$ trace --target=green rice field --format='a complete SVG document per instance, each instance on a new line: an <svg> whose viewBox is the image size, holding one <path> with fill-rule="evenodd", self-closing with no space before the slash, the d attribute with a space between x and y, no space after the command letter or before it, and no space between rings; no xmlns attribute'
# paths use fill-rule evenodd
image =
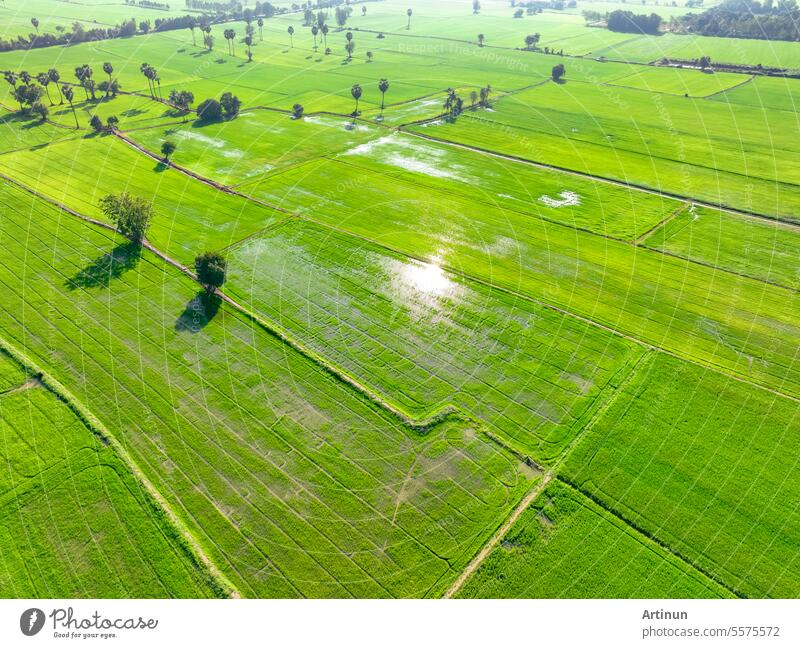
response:
<svg viewBox="0 0 800 648"><path fill-rule="evenodd" d="M799 79L760 75L758 65L800 69L800 43L672 34L668 18L711 8L587 1L520 15L504 0L424 2L420 0L353 2L344 26L336 24L333 8L313 7L328 29L314 36L300 8L282 2L260 25L235 7L5 0L0 9L0 256L0 494L0 598L800 598L800 478L795 459L800 429L800 166ZM41 34L187 15L210 22L213 43L186 27L45 47L22 47L37 17ZM618 10L662 14L665 33L652 37L588 26L581 12ZM665 67L662 57L747 65L747 72ZM220 100L219 115L198 106Z"/></svg>

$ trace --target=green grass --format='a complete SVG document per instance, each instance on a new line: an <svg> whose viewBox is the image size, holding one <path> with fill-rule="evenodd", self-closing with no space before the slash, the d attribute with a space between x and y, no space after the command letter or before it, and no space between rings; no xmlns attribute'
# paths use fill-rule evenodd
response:
<svg viewBox="0 0 800 648"><path fill-rule="evenodd" d="M795 395L800 395L800 369L794 361L800 340L795 293L550 222L520 216L496 206L487 210L485 202L449 194L441 198L422 186L395 178L383 181L371 177L363 166L351 167L338 161L325 161L291 169L243 190L289 209L298 210L303 217L425 259L504 289L519 292L648 343Z"/></svg>
<svg viewBox="0 0 800 648"><path fill-rule="evenodd" d="M16 361L4 352L0 352L0 395L3 394L20 386L26 382L28 375L24 368L19 365Z"/></svg>
<svg viewBox="0 0 800 648"><path fill-rule="evenodd" d="M440 594L530 486L535 476L517 459L464 422L447 421L423 435L404 427L400 421L304 356L227 307L202 306L198 286L147 253L138 258L106 232L92 229L7 185L3 189L2 239L12 258L26 258L23 268L3 260L0 275L7 306L0 315L0 334L49 370L111 430L197 539L202 548L245 596L419 596Z"/></svg>
<svg viewBox="0 0 800 648"><path fill-rule="evenodd" d="M320 353L420 419L451 403L487 424L492 432L541 463L555 458L606 397L609 383L638 353L634 345L581 322L516 298L446 275L434 266L416 263L372 245L314 225L291 222L228 252L231 274L225 289L229 294L285 327Z"/></svg>
<svg viewBox="0 0 800 648"><path fill-rule="evenodd" d="M588 499L562 483L556 482L549 486L523 514L457 595L462 598L709 598L731 596L727 591Z"/></svg>
<svg viewBox="0 0 800 648"><path fill-rule="evenodd" d="M199 569L190 562L181 539L114 451L93 435L66 405L37 383L22 384L21 370L3 355L0 382L17 381L19 389L0 394L0 455L3 467L0 483L0 595L6 598L207 597L213 593Z"/></svg>
<svg viewBox="0 0 800 648"><path fill-rule="evenodd" d="M188 167L204 176L226 184L238 184L256 176L263 176L285 167L303 163L322 155L330 155L374 138L384 132L379 127L359 122L355 128L349 130L350 121L342 117L327 115L307 116L300 120L294 120L286 113L263 110L255 110L241 115L237 120L211 124L201 127L196 123L191 123L136 130L128 133L134 140L151 151L158 152L165 139L175 142L179 147L172 159L175 163Z"/></svg>
<svg viewBox="0 0 800 648"><path fill-rule="evenodd" d="M729 38L692 35L665 34L658 36L634 36L622 42L611 44L606 48L594 50L593 56L604 56L610 59L643 63L657 61L664 57L685 60L692 60L705 56L710 56L712 61L755 66L759 64L764 66L796 69L800 68L800 44L795 42Z"/></svg>
<svg viewBox="0 0 800 648"><path fill-rule="evenodd" d="M147 238L157 247L186 264L191 265L196 254L205 250L224 247L272 223L281 215L273 210L205 185L142 154L110 135L91 135L86 137L53 144L41 149L24 150L4 156L6 173L26 185L35 187L37 191L88 216L103 219L98 200L106 194L127 191L154 201L155 215ZM102 174L97 173L98 166L102 166Z"/></svg>
<svg viewBox="0 0 800 648"><path fill-rule="evenodd" d="M797 510L799 476L795 450L800 432L799 403L752 387L725 376L658 354L637 374L567 460L563 472L570 481L738 593L751 597L797 597L800 593L800 558L796 550L800 539L800 517Z"/></svg>
<svg viewBox="0 0 800 648"><path fill-rule="evenodd" d="M800 83L795 79L764 77L754 77L751 81L734 88L714 97L717 101L754 107L766 111L780 110L787 111L783 118L789 123L797 119L796 114L800 106Z"/></svg>
<svg viewBox="0 0 800 648"><path fill-rule="evenodd" d="M800 171L795 172L789 162L798 152L798 144L785 136L786 114L698 99L655 94L638 90L571 82L563 84L548 83L497 101L493 112L481 111L464 115L454 124L428 126L423 131L431 135L660 190L762 214L796 220L800 205Z"/></svg>
<svg viewBox="0 0 800 648"><path fill-rule="evenodd" d="M695 208L690 212L683 213L647 238L645 244L650 248L664 250L680 256L796 289L800 288L800 263L797 252L800 241L800 230L796 227L768 221L744 217L714 210Z"/></svg>
<svg viewBox="0 0 800 648"><path fill-rule="evenodd" d="M740 74L719 72L711 74L697 70L662 67L653 67L631 66L631 72L618 79L611 81L612 84L646 91L679 95L687 95L691 97L704 97L724 91L743 82L749 78Z"/></svg>

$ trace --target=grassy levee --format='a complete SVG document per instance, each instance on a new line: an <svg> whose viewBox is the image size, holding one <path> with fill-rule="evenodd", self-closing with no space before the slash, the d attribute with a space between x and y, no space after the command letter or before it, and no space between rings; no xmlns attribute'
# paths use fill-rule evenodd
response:
<svg viewBox="0 0 800 648"><path fill-rule="evenodd" d="M655 353L568 457L561 474L571 483L742 596L755 597L797 597L800 568L797 546L800 539L800 513L797 506L800 470L795 451L800 433L800 406L797 402L741 383L723 375Z"/></svg>
<svg viewBox="0 0 800 648"><path fill-rule="evenodd" d="M556 456L604 400L616 375L638 354L640 347L608 332L526 301L443 273L439 268L413 261L366 242L309 223L291 221L228 252L230 270L225 292L293 333L299 339L404 409L420 418L450 403L486 423L491 431L520 452L546 464Z"/></svg>
<svg viewBox="0 0 800 648"><path fill-rule="evenodd" d="M458 598L709 598L732 596L725 589L616 517L562 482L554 481L530 506L458 593Z"/></svg>
<svg viewBox="0 0 800 648"><path fill-rule="evenodd" d="M186 552L183 539L115 452L89 430L67 405L35 379L28 379L22 367L0 351L0 381L4 388L0 396L0 454L5 468L0 479L0 594L4 598L208 597L218 592Z"/></svg>
<svg viewBox="0 0 800 648"><path fill-rule="evenodd" d="M283 214L199 182L144 155L113 136L101 135L60 142L41 149L25 149L3 156L2 172L22 184L33 188L41 194L90 217L104 219L99 202L104 195L126 191L154 202L154 215L148 238L159 249L186 264L191 264L196 254L208 249L219 249L280 219Z"/></svg>
<svg viewBox="0 0 800 648"><path fill-rule="evenodd" d="M786 137L787 113L740 105L733 106L715 101L687 98L599 84L571 81L561 84L549 83L498 100L492 110L465 114L454 123L416 127L417 132L549 164L767 216L795 220L800 210L800 173L790 162L800 151L798 140Z"/></svg>
<svg viewBox="0 0 800 648"><path fill-rule="evenodd" d="M442 592L537 477L516 457L466 423L448 420L423 435L405 428L398 419L233 309L203 297L197 285L162 261L68 215L9 184L3 184L1 234L9 255L0 264L0 280L8 302L0 317L0 334L54 374L112 433L170 505L206 554L244 596L434 596Z"/></svg>
<svg viewBox="0 0 800 648"><path fill-rule="evenodd" d="M800 289L800 260L796 252L800 246L800 227L695 207L690 211L684 212L646 238L643 244L650 248L663 251L734 272L740 273L794 289Z"/></svg>
<svg viewBox="0 0 800 648"><path fill-rule="evenodd" d="M413 182L396 177L376 181L366 167L350 167L335 161L321 161L281 173L241 190L300 213L303 218L311 219L507 290L526 295L690 360L721 368L740 377L800 397L798 297L795 292L549 222L536 219L455 195L439 200Z"/></svg>

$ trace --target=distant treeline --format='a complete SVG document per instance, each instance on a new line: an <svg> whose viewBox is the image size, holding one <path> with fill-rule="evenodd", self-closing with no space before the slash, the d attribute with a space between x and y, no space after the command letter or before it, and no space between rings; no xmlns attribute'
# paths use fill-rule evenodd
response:
<svg viewBox="0 0 800 648"><path fill-rule="evenodd" d="M726 0L722 3L699 14L689 14L676 19L671 27L675 31L682 31L710 36L792 41L800 41L800 11L795 0L780 0L776 3L771 0L766 0L762 3L757 0Z"/></svg>
<svg viewBox="0 0 800 648"><path fill-rule="evenodd" d="M28 37L20 36L9 40L0 38L0 51L40 48L61 45L70 45L85 42L126 37L151 31L166 31L199 27L204 24L210 24L234 20L250 19L260 17L269 18L278 13L285 13L286 9L277 8L268 2L257 2L254 8L241 9L234 11L220 12L213 15L199 17L190 15L162 18L157 18L151 26L150 20L137 23L133 18L115 26L106 28L96 27L87 30L82 22L74 22L70 32L47 33L39 34L31 33Z"/></svg>
<svg viewBox="0 0 800 648"><path fill-rule="evenodd" d="M635 14L629 11L616 10L609 13L607 17L607 26L609 30L619 32L631 33L654 34L659 33L659 29L663 19L658 14L652 13L648 15L642 14Z"/></svg>

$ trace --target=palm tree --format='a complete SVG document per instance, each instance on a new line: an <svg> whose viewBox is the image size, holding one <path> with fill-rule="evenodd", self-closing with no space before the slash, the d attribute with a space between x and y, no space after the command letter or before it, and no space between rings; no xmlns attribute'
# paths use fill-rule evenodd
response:
<svg viewBox="0 0 800 648"><path fill-rule="evenodd" d="M263 25L264 23L263 18L258 18L257 23L259 30L259 40L263 42Z"/></svg>
<svg viewBox="0 0 800 648"><path fill-rule="evenodd" d="M193 46L196 46L196 43L195 30L198 26L197 19L191 16L189 24L189 28L191 32L193 41Z"/></svg>
<svg viewBox="0 0 800 648"><path fill-rule="evenodd" d="M39 24L40 24L38 19L34 17L35 18L31 18L31 23L34 27L36 31L37 35L39 32Z"/></svg>
<svg viewBox="0 0 800 648"><path fill-rule="evenodd" d="M112 79L113 67L110 62L103 63L103 68L104 72L108 75L108 85L106 89L106 98L108 98L111 87Z"/></svg>
<svg viewBox="0 0 800 648"><path fill-rule="evenodd" d="M172 141L167 140L162 143L161 149L161 153L163 154L165 163L168 163L172 154L174 153L178 146Z"/></svg>
<svg viewBox="0 0 800 648"><path fill-rule="evenodd" d="M76 129L80 127L77 118L77 117L73 103L74 94L72 89L70 86L64 85L61 91L63 96L68 102L73 113L75 120L76 125Z"/></svg>
<svg viewBox="0 0 800 648"><path fill-rule="evenodd" d="M60 80L60 74L54 67L48 70L47 74L50 81L55 84L59 91L60 100L60 104L63 105L63 101L64 99L62 94L61 89L58 83Z"/></svg>
<svg viewBox="0 0 800 648"><path fill-rule="evenodd" d="M355 46L354 42L352 40L348 40L346 44L345 48L348 54L347 61L351 60L352 56Z"/></svg>
<svg viewBox="0 0 800 648"><path fill-rule="evenodd" d="M361 85L357 83L352 86L351 90L351 94L355 101L355 110L353 114L353 124L358 115L358 109L359 101L362 95L362 90Z"/></svg>
<svg viewBox="0 0 800 648"><path fill-rule="evenodd" d="M479 96L478 92L474 90L472 90L470 94L471 103L471 107L474 109L478 100Z"/></svg>
<svg viewBox="0 0 800 648"><path fill-rule="evenodd" d="M14 94L18 101L20 105L20 111L22 111L23 107L21 100L17 97L16 92L18 80L18 76L13 72L8 70L4 72L4 78L14 89Z"/></svg>
<svg viewBox="0 0 800 648"><path fill-rule="evenodd" d="M87 102L89 97L85 82L87 65L86 65L76 67L74 71L74 76L78 79L79 83L84 90Z"/></svg>
<svg viewBox="0 0 800 648"><path fill-rule="evenodd" d="M478 34L478 43L480 47L483 47L485 36L482 32L481 34Z"/></svg>
<svg viewBox="0 0 800 648"><path fill-rule="evenodd" d="M113 131L117 128L119 121L118 117L112 115L107 118L107 123L109 130Z"/></svg>
<svg viewBox="0 0 800 648"><path fill-rule="evenodd" d="M25 85L29 85L31 81L32 78L29 72L25 71L21 71L18 76Z"/></svg>
<svg viewBox="0 0 800 648"><path fill-rule="evenodd" d="M385 78L381 78L378 84L378 88L382 95L381 104L380 114L382 119L385 103L385 94L388 90L390 86L389 81Z"/></svg>
<svg viewBox="0 0 800 648"><path fill-rule="evenodd" d="M408 17L407 30L411 28L410 27L411 17L413 12L411 8L408 8L406 13Z"/></svg>
<svg viewBox="0 0 800 648"><path fill-rule="evenodd" d="M150 74L151 67L147 62L140 64L140 70L147 80L148 84L148 89L151 95L151 98L154 98L154 89L151 82L152 78Z"/></svg>
<svg viewBox="0 0 800 648"><path fill-rule="evenodd" d="M317 25L316 24L311 27L311 32L313 36L314 42L314 50L316 53L317 49L317 35L319 31L319 29Z"/></svg>
<svg viewBox="0 0 800 648"><path fill-rule="evenodd" d="M327 24L323 24L321 28L322 36L323 34L324 43L324 47L327 54L327 35L329 31Z"/></svg>
<svg viewBox="0 0 800 648"><path fill-rule="evenodd" d="M293 26L289 26L287 31L290 36L290 47L294 48L293 47L293 35L295 30L294 30Z"/></svg>
<svg viewBox="0 0 800 648"><path fill-rule="evenodd" d="M365 16L367 12L367 8L366 5L362 5L362 16Z"/></svg>
<svg viewBox="0 0 800 648"><path fill-rule="evenodd" d="M244 41L247 46L247 51L248 61L252 63L252 37L251 35L247 35L244 40Z"/></svg>
<svg viewBox="0 0 800 648"><path fill-rule="evenodd" d="M44 87L49 100L51 107L54 103L50 95L48 85L49 87L50 80L47 73L41 73L36 76L38 82Z"/></svg>

